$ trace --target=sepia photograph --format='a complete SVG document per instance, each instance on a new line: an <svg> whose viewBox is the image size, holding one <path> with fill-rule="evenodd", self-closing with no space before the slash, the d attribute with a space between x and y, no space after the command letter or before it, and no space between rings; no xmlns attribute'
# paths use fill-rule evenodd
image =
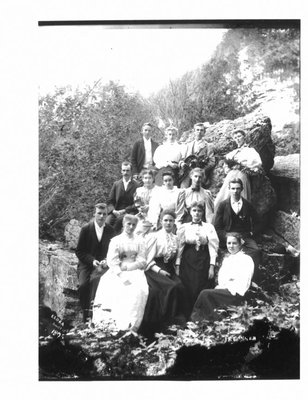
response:
<svg viewBox="0 0 308 400"><path fill-rule="evenodd" d="M221 381L300 380L300 153L300 107L301 21L297 19L215 20L211 19L44 20L37 21L38 69L38 173L39 212L38 303L38 381Z"/></svg>

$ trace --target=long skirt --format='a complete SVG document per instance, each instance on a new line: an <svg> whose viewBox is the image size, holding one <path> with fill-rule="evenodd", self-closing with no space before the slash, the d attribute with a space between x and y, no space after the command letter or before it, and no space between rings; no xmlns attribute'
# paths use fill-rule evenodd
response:
<svg viewBox="0 0 308 400"><path fill-rule="evenodd" d="M216 210L220 202L227 199L230 194L229 189L229 184L230 180L237 178L241 179L243 183L243 191L241 192L241 196L250 202L251 200L251 188L250 179L248 175L244 173L239 170L230 170L226 176L222 185L215 199L214 204L215 210Z"/></svg>
<svg viewBox="0 0 308 400"><path fill-rule="evenodd" d="M225 308L229 305L239 305L243 300L243 296L237 295L239 294L233 295L231 294L228 289L206 289L201 292L198 297L192 311L191 320L194 322L205 320L214 320L219 319L219 314L214 310Z"/></svg>
<svg viewBox="0 0 308 400"><path fill-rule="evenodd" d="M148 287L144 271L140 270L126 271L122 271L119 276L109 269L101 279L97 289L93 307L93 322L97 324L104 321L108 323L109 319L114 321L118 329L123 330L131 329L137 331L142 321L148 295Z"/></svg>
<svg viewBox="0 0 308 400"><path fill-rule="evenodd" d="M187 306L187 296L186 291L179 277L175 274L173 266L174 262L164 263L163 258L156 258L155 261L160 268L170 273L171 277L159 274L151 270L146 271L145 274L149 288L149 294L146 306L142 323L139 332L147 336L163 330L170 325L175 324L185 324L189 313Z"/></svg>
<svg viewBox="0 0 308 400"><path fill-rule="evenodd" d="M188 302L190 313L199 294L203 289L212 288L214 285L214 279L209 279L208 276L210 264L210 257L207 245L202 246L197 250L194 244L186 244L184 248L181 260L180 271L180 278L187 291L188 295Z"/></svg>

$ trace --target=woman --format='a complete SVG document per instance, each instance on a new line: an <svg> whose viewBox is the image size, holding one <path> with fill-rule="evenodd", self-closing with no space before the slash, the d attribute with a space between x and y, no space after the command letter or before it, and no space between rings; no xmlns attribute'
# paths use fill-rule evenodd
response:
<svg viewBox="0 0 308 400"><path fill-rule="evenodd" d="M150 201L152 197L156 193L158 189L154 182L154 174L153 170L147 169L142 170L140 175L142 180L143 186L137 188L134 197L134 201L138 218L141 220L146 220L148 212L149 206Z"/></svg>
<svg viewBox="0 0 308 400"><path fill-rule="evenodd" d="M153 230L157 230L160 226L160 215L163 210L168 209L173 211L178 215L180 204L180 195L182 190L175 186L174 185L174 176L172 171L166 171L162 174L163 186L158 189L152 197L149 204L148 219L153 225ZM184 203L183 205L181 201L181 207L184 207Z"/></svg>
<svg viewBox="0 0 308 400"><path fill-rule="evenodd" d="M191 310L200 292L206 288L213 287L214 270L217 254L219 244L219 240L217 234L213 225L202 221L202 216L204 212L204 202L193 202L190 209L192 221L181 225L178 231L178 235L180 243L179 253L176 264L180 267L180 278L187 290L189 297L189 306Z"/></svg>
<svg viewBox="0 0 308 400"><path fill-rule="evenodd" d="M165 210L162 214L161 219L162 229L148 236L146 241L147 257L147 265L145 273L149 287L149 295L140 332L144 334L150 334L162 330L169 325L174 324L184 324L188 315L187 301L185 289L178 276L180 271L175 269L175 262L178 249L178 239L176 235L172 233L176 216L172 210Z"/></svg>
<svg viewBox="0 0 308 400"><path fill-rule="evenodd" d="M252 258L242 252L243 239L239 233L231 233L227 233L226 243L229 254L225 256L218 274L218 285L213 289L208 289L204 290L200 293L194 306L191 319L195 322L206 319L209 320L217 319L218 315L215 311L215 309L225 307L229 305L238 305L243 301L245 293L249 289L254 269L254 264Z"/></svg>
<svg viewBox="0 0 308 400"><path fill-rule="evenodd" d="M106 260L109 269L101 279L95 296L93 310L93 322L98 323L104 320L113 319L116 325L119 330L128 330L137 331L141 323L148 295L148 287L144 271L146 264L144 245L140 238L134 236L134 231L138 221L137 217L126 213L123 220L123 232L119 235L113 238L110 242ZM112 312L106 315L106 309L110 309Z"/></svg>
<svg viewBox="0 0 308 400"><path fill-rule="evenodd" d="M173 172L175 185L178 186L179 184L179 161L183 158L182 151L182 146L176 141L178 133L178 129L173 126L169 126L165 131L165 136L166 140L163 144L158 146L154 153L153 160L158 171L155 181L158 186L162 186L163 183L162 178L162 174L167 170Z"/></svg>
<svg viewBox="0 0 308 400"><path fill-rule="evenodd" d="M259 154L253 147L248 147L245 143L245 132L241 130L236 130L233 135L233 140L237 143L237 148L226 155L225 166L225 172L227 173L222 186L216 197L214 204L216 209L219 203L227 198L229 194L228 185L229 181L235 178L240 178L243 183L243 190L242 195L246 200L251 201L251 187L249 174L253 173L256 174L262 168L262 162Z"/></svg>

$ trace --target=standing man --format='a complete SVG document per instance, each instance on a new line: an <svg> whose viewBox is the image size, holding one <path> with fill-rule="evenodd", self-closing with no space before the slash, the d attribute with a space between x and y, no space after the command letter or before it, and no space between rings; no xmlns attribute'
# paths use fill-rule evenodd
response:
<svg viewBox="0 0 308 400"><path fill-rule="evenodd" d="M83 322L87 322L92 317L92 304L100 278L107 268L106 257L110 240L114 235L114 231L112 227L105 223L107 215L107 205L104 203L100 203L95 205L94 219L84 226L81 230L75 254L78 258L77 274L79 283L79 294L80 302L83 313Z"/></svg>
<svg viewBox="0 0 308 400"><path fill-rule="evenodd" d="M214 204L213 197L210 191L205 189L200 185L204 177L204 171L200 168L194 168L190 173L191 186L187 189L183 189L179 196L179 203L177 215L177 223L183 223L191 221L190 209L192 204L196 202L202 202L204 207L204 214L202 218L204 222L212 223L213 218L214 214Z"/></svg>
<svg viewBox="0 0 308 400"><path fill-rule="evenodd" d="M126 161L122 163L121 170L122 178L114 183L111 189L107 202L108 212L108 216L106 222L114 227L116 234L120 234L122 227L122 221L125 213L135 214L136 212L134 202L134 195L138 186L139 186L138 182L132 179L132 167L131 163Z"/></svg>
<svg viewBox="0 0 308 400"><path fill-rule="evenodd" d="M215 216L214 225L220 240L220 246L225 248L226 238L226 233L231 232L240 232L244 240L243 251L245 253L252 257L255 265L255 271L257 271L261 258L261 252L257 244L253 238L254 235L260 232L261 227L258 215L251 203L241 196L241 193L243 189L243 184L242 180L238 178L234 178L229 183L229 190L230 196L225 200L219 203Z"/></svg>
<svg viewBox="0 0 308 400"><path fill-rule="evenodd" d="M198 123L194 125L194 140L188 143L184 147L183 153L183 157L179 164L183 172L181 182L181 188L188 188L190 184L190 173L191 169L197 167L201 167L204 173L204 176L201 185L205 188L209 182L210 174L214 167L216 162L214 153L213 146L204 140L205 129L206 129L205 123ZM187 160L188 156L190 158Z"/></svg>
<svg viewBox="0 0 308 400"><path fill-rule="evenodd" d="M131 155L132 172L135 178L136 179L140 173L144 168L154 166L153 157L155 151L159 144L152 139L153 128L150 123L145 123L142 127L142 138L134 143Z"/></svg>

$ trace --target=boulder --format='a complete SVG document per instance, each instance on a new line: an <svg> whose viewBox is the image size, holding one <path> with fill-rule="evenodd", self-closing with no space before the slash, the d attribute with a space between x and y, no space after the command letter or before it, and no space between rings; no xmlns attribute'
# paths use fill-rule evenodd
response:
<svg viewBox="0 0 308 400"><path fill-rule="evenodd" d="M271 227L277 235L281 237L293 247L298 250L300 249L300 221L299 217L295 214L288 214L283 211L277 211Z"/></svg>
<svg viewBox="0 0 308 400"><path fill-rule="evenodd" d="M66 246L70 249L76 249L80 232L81 228L81 224L78 220L74 219L71 219L66 225L64 230L64 234Z"/></svg>
<svg viewBox="0 0 308 400"><path fill-rule="evenodd" d="M73 252L65 249L61 243L58 243L50 245L48 242L40 241L39 246L39 304L48 307L56 313L60 319L64 319L70 323L81 321L81 313L78 300L77 291L78 284L77 275L77 258Z"/></svg>
<svg viewBox="0 0 308 400"><path fill-rule="evenodd" d="M284 156L277 156L274 160L274 165L269 174L272 185L276 192L277 196L277 208L285 212L295 212L299 214L300 210L300 173L299 169L300 163L300 154L291 154Z"/></svg>
<svg viewBox="0 0 308 400"><path fill-rule="evenodd" d="M259 114L252 113L245 116L232 121L233 120L224 120L214 124L207 128L205 135L205 139L209 142L213 143L218 158L222 158L229 152L236 148L236 144L232 138L232 133L237 129L243 129L246 133L246 140L249 145L257 150L262 160L263 167L267 173L272 167L274 163L275 150L275 146L272 140L271 133L272 124L269 117Z"/></svg>

